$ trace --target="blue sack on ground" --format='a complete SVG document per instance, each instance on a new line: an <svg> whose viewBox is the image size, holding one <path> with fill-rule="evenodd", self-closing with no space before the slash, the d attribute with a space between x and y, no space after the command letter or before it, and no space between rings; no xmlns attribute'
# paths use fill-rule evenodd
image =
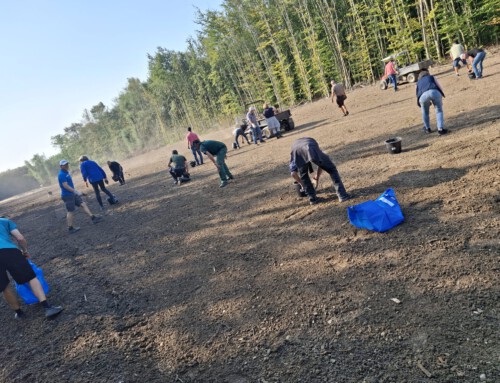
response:
<svg viewBox="0 0 500 383"><path fill-rule="evenodd" d="M16 291L26 304L31 304L38 303L38 300L33 293L28 283L22 284L20 285L16 283ZM42 269L36 266L32 261L28 259L28 261L36 275L42 286L46 295L49 291L49 287L44 278Z"/></svg>
<svg viewBox="0 0 500 383"><path fill-rule="evenodd" d="M378 232L384 232L396 226L404 221L404 217L395 195L394 190L391 188L385 191L381 196L374 201L369 201L353 206L347 208L349 220L350 220L351 224L357 227Z"/></svg>

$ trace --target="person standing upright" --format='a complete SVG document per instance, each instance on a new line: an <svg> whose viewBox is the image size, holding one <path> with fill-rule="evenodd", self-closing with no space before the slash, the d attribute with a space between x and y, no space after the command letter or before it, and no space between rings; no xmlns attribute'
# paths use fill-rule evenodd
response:
<svg viewBox="0 0 500 383"><path fill-rule="evenodd" d="M193 143L193 144L212 161L217 168L219 173L220 179L220 187L222 188L228 185L227 181L234 178L226 165L225 160L227 152L227 148L225 144L218 141L208 140L201 142L198 140Z"/></svg>
<svg viewBox="0 0 500 383"><path fill-rule="evenodd" d="M349 115L349 113L344 103L344 102L347 98L343 84L337 83L333 80L331 82L331 100L333 104L334 100L343 113L344 117L345 116Z"/></svg>
<svg viewBox="0 0 500 383"><path fill-rule="evenodd" d="M100 189L109 197L108 200L111 205L118 202L117 198L105 187L105 183L108 184L107 176L103 169L94 161L90 160L87 156L83 155L79 159L80 161L80 168L81 172L84 182L88 185L87 181L90 182L93 188L98 202L100 206L102 212L104 208L102 200L100 193Z"/></svg>
<svg viewBox="0 0 500 383"><path fill-rule="evenodd" d="M25 316L13 291L9 284L8 272L18 285L28 283L33 293L45 311L45 315L48 319L54 317L64 310L61 306L53 306L48 303L42 286L31 266L26 259L30 257L28 252L26 239L20 232L14 222L6 218L0 217L0 290L8 304L15 312L15 318L20 319Z"/></svg>
<svg viewBox="0 0 500 383"><path fill-rule="evenodd" d="M455 73L456 76L459 76L460 63L464 64L462 65L467 65L467 63L465 57L465 52L464 47L460 44L458 40L455 40L451 48L450 49L450 58L451 58L453 62L453 66Z"/></svg>
<svg viewBox="0 0 500 383"><path fill-rule="evenodd" d="M396 65L395 60L391 58L387 63L385 66L385 70L384 73L385 77L386 77L392 81L393 85L394 91L398 91L397 84L398 80L397 79L397 75L398 73Z"/></svg>
<svg viewBox="0 0 500 383"><path fill-rule="evenodd" d="M428 71L422 71L419 75L416 89L417 101L417 105L421 108L424 127L423 129L425 133L431 133L432 131L430 127L429 112L431 103L433 104L436 112L436 116L438 133L441 135L447 134L448 130L444 128L444 117L442 99L445 95L440 85L435 77L430 75Z"/></svg>
<svg viewBox="0 0 500 383"><path fill-rule="evenodd" d="M278 140L281 136L280 125L280 123L278 120L275 115L276 111L276 110L271 104L271 107L268 103L264 103L263 108L263 114L266 119L267 124L269 129L276 137Z"/></svg>
<svg viewBox="0 0 500 383"><path fill-rule="evenodd" d="M259 141L264 144L264 141L262 137L262 133L257 117L256 113L256 109L254 106L250 106L246 117L251 129L253 138L254 144L258 144L258 140Z"/></svg>
<svg viewBox="0 0 500 383"><path fill-rule="evenodd" d="M102 218L94 215L92 213L85 202L81 199L82 193L75 189L71 176L69 173L69 163L65 160L60 160L60 170L58 176L58 182L61 189L61 199L64 201L67 212L67 220L68 230L70 234L76 233L81 228L73 226L73 223L75 207L82 207L84 211L91 219L94 224L102 221Z"/></svg>
<svg viewBox="0 0 500 383"><path fill-rule="evenodd" d="M193 145L193 142L197 140L199 141L200 140L198 136L198 135L193 132L191 127L188 127L187 130L188 132L186 138L188 142L188 149L190 149L191 150L195 160L196 164L199 165L203 164L203 157L201 151L197 149L195 145ZM198 158L199 155L199 160Z"/></svg>

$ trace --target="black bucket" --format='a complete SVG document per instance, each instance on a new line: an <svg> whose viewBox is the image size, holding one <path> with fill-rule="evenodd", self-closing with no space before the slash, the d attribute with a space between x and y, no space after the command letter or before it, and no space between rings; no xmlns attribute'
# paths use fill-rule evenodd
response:
<svg viewBox="0 0 500 383"><path fill-rule="evenodd" d="M385 142L387 150L392 154L396 154L401 153L401 139L400 137L397 137L386 140Z"/></svg>

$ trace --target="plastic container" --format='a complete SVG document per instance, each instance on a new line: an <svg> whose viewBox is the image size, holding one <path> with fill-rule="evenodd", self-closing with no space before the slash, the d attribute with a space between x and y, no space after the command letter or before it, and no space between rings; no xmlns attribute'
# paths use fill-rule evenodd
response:
<svg viewBox="0 0 500 383"><path fill-rule="evenodd" d="M396 154L401 153L401 143L402 139L400 137L396 137L386 140L385 143L386 147L390 154Z"/></svg>

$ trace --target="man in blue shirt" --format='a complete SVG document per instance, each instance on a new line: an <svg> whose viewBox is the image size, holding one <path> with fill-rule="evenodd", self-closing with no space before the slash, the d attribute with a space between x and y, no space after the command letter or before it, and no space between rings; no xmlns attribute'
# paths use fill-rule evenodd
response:
<svg viewBox="0 0 500 383"><path fill-rule="evenodd" d="M34 271L28 262L29 254L27 248L27 241L17 228L16 224L12 221L0 216L0 290L8 304L15 312L15 319L23 318L24 313L21 309L15 294L9 284L8 272L18 284L23 284L28 283L33 293L44 308L46 317L51 318L59 314L64 309L59 306L53 306L48 303L42 286ZM17 244L13 242L16 240Z"/></svg>
<svg viewBox="0 0 500 383"><path fill-rule="evenodd" d="M106 188L104 183L108 184L107 176L103 169L94 161L89 160L87 156L83 155L79 158L80 162L80 168L81 172L84 182L88 185L87 180L90 182L93 188L98 202L100 206L101 211L104 211L104 208L100 193L99 188L106 194L108 195L108 201L110 204L114 204L118 202L117 198Z"/></svg>
<svg viewBox="0 0 500 383"><path fill-rule="evenodd" d="M97 223L102 221L102 218L94 215L92 213L85 202L81 199L82 193L75 189L71 176L69 173L69 163L65 160L60 160L60 171L58 175L58 180L61 191L61 197L65 204L67 212L67 218L68 230L70 234L76 233L81 228L73 226L73 223L75 207L82 207L86 214L90 216L93 223Z"/></svg>

